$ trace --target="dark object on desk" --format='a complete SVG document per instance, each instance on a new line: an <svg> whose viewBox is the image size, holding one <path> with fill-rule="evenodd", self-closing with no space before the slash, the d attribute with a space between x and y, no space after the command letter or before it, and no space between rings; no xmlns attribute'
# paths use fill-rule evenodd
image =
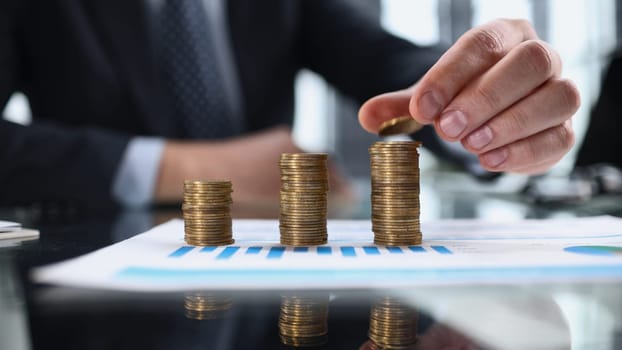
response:
<svg viewBox="0 0 622 350"><path fill-rule="evenodd" d="M622 167L605 163L601 163L588 166L576 168L570 176L574 178L581 178L592 183L592 186L594 190L594 194L622 194Z"/></svg>
<svg viewBox="0 0 622 350"><path fill-rule="evenodd" d="M614 165L602 163L581 167L577 167L569 176L559 177L532 177L522 192L529 200L538 203L571 203L584 202L602 194L622 194L622 170Z"/></svg>
<svg viewBox="0 0 622 350"><path fill-rule="evenodd" d="M534 177L530 179L528 183L524 188L522 192L526 199L531 202L543 204L554 204L552 203L565 204L574 203L587 201L592 197L594 192L591 183L583 179L574 179L570 177L544 177Z"/></svg>

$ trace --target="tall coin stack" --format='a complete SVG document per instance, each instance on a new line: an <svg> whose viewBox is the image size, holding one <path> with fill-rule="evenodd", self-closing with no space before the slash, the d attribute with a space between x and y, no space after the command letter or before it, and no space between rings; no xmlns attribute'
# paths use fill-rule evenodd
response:
<svg viewBox="0 0 622 350"><path fill-rule="evenodd" d="M369 149L371 165L371 181L372 227L374 234L374 244L389 246L416 245L421 244L422 236L420 229L420 204L419 197L420 193L419 156L417 148L420 146L420 142L406 141L375 142Z"/></svg>
<svg viewBox="0 0 622 350"><path fill-rule="evenodd" d="M280 163L281 182L280 199L280 238L281 244L295 246L319 245L327 243L327 198L328 186L327 154L286 154L281 154Z"/></svg>
<svg viewBox="0 0 622 350"><path fill-rule="evenodd" d="M389 297L385 297L372 306L370 316L370 323L368 335L373 344L373 348L380 349L412 349L416 343L417 339L417 318L415 310L409 307L395 298Z"/></svg>
<svg viewBox="0 0 622 350"><path fill-rule="evenodd" d="M314 295L312 296L283 296L281 306L279 320L279 333L282 344L295 347L311 347L320 346L326 343L328 338L328 313L329 299L327 295L323 296Z"/></svg>
<svg viewBox="0 0 622 350"><path fill-rule="evenodd" d="M184 220L185 240L187 244L198 246L212 246L232 244L234 241L232 237L232 220L230 212L232 187L231 181L212 180L214 181L184 181L184 200L182 206Z"/></svg>

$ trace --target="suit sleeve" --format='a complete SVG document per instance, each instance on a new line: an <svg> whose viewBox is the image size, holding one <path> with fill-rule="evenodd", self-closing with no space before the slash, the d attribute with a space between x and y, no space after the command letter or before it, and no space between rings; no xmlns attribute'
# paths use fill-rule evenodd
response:
<svg viewBox="0 0 622 350"><path fill-rule="evenodd" d="M34 202L59 203L80 207L109 207L115 205L111 193L111 186L119 163L130 136L96 128L70 128L60 124L35 122L27 126L20 125L4 120L0 120L0 205L30 204ZM19 41L19 30L16 22L19 1L3 1L0 5L0 107L4 107L13 92L20 90L27 69L20 58Z"/></svg>
<svg viewBox="0 0 622 350"><path fill-rule="evenodd" d="M375 95L411 86L435 63L442 53L440 48L419 46L390 34L383 29L377 16L369 13L355 0L333 0L329 1L302 1L302 46L302 57L306 66L322 75L332 84L346 94L361 102Z"/></svg>
<svg viewBox="0 0 622 350"><path fill-rule="evenodd" d="M622 98L622 51L616 51L611 58L608 66L603 76L600 88L600 94L590 113L590 121L586 132L579 149L575 162L575 166L587 166L600 163L612 163L622 168L622 156L619 150L622 146L620 138L618 125Z"/></svg>

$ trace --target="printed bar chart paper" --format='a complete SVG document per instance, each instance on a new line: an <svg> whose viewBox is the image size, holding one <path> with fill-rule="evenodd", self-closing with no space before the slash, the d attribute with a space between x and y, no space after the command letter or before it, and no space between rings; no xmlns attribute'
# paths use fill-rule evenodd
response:
<svg viewBox="0 0 622 350"><path fill-rule="evenodd" d="M149 291L180 291L196 289L308 289L385 288L433 285L488 283L518 283L602 281L622 281L622 218L602 217L542 220L526 220L506 223L469 220L448 220L424 223L422 227L424 238L422 246L383 247L374 245L370 221L328 221L329 242L322 246L288 247L279 244L279 225L277 220L234 220L235 244L221 247L195 247L184 243L183 220L173 220L126 240L80 257L34 270L31 277L37 282L88 288Z"/></svg>

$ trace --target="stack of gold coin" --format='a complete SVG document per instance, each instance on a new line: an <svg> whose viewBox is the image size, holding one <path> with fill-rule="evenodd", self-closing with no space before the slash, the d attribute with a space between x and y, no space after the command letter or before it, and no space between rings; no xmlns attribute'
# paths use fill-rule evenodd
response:
<svg viewBox="0 0 622 350"><path fill-rule="evenodd" d="M187 318L197 320L207 320L223 318L225 314L232 306L233 302L231 297L223 294L210 293L206 292L194 292L185 294L184 303L185 313Z"/></svg>
<svg viewBox="0 0 622 350"><path fill-rule="evenodd" d="M327 240L327 231L326 226L328 182L327 161L327 154L286 154L281 154L280 163L281 180L280 203L280 238L281 244L296 246L315 245L325 244Z"/></svg>
<svg viewBox="0 0 622 350"><path fill-rule="evenodd" d="M320 346L326 343L328 338L328 310L329 300L328 296L322 296L314 295L312 296L283 296L281 306L279 321L279 331L282 344L295 347L311 347Z"/></svg>
<svg viewBox="0 0 622 350"><path fill-rule="evenodd" d="M422 236L420 229L420 205L419 196L420 192L419 161L418 147L421 143L410 141L389 141L385 142L377 142L369 149L371 164L371 181L372 227L374 234L374 244L389 246L412 245L421 244Z"/></svg>
<svg viewBox="0 0 622 350"><path fill-rule="evenodd" d="M416 343L417 339L417 319L416 312L402 302L395 298L389 297L384 297L371 308L370 318L370 323L368 335L376 349L412 349Z"/></svg>
<svg viewBox="0 0 622 350"><path fill-rule="evenodd" d="M230 212L232 187L231 181L211 180L213 181L184 181L184 200L182 206L185 228L185 240L189 245L204 246L211 246L232 244L234 241L232 237L232 220Z"/></svg>

